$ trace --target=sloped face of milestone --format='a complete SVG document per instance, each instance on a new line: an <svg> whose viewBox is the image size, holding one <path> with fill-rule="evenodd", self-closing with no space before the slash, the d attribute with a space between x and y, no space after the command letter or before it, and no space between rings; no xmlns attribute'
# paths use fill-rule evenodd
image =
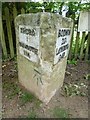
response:
<svg viewBox="0 0 90 120"><path fill-rule="evenodd" d="M41 100L47 104L58 89L60 87L64 84L63 83L65 71L67 60L68 53L69 49L71 36L72 32L73 22L71 19L65 18L57 14L52 13L48 13L44 12L45 13L29 14L23 14L18 16L15 20L16 27L17 45L17 50L18 66L18 70L19 80L22 85L27 89L32 92Z"/></svg>

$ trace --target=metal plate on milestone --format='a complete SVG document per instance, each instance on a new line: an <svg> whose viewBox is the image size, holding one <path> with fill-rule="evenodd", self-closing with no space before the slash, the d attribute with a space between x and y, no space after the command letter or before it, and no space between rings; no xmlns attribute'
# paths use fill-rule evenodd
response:
<svg viewBox="0 0 90 120"><path fill-rule="evenodd" d="M61 28L57 30L57 37L56 44L55 51L54 64L58 63L61 59L69 55L68 54L70 44L70 40L71 32L70 28Z"/></svg>
<svg viewBox="0 0 90 120"><path fill-rule="evenodd" d="M38 59L39 42L39 35L40 31L39 27L34 27L32 28L31 26L19 25L19 50L20 54L29 60L33 62L38 62L39 57Z"/></svg>

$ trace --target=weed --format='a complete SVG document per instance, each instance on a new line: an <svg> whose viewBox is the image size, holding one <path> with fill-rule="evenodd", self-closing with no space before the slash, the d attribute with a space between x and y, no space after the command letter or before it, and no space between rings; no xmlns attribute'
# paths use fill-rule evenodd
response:
<svg viewBox="0 0 90 120"><path fill-rule="evenodd" d="M35 102L35 107L38 108L39 108L41 103L42 103L40 100L36 99Z"/></svg>
<svg viewBox="0 0 90 120"><path fill-rule="evenodd" d="M69 116L66 110L62 108L54 108L53 113L54 117L61 118L68 118Z"/></svg>
<svg viewBox="0 0 90 120"><path fill-rule="evenodd" d="M65 85L64 88L65 94L68 96L72 96L80 94L80 90L79 92L78 87L70 84L69 85Z"/></svg>
<svg viewBox="0 0 90 120"><path fill-rule="evenodd" d="M11 83L6 82L3 84L3 88L7 91L8 91L7 97L10 99L11 99L15 96L18 95L19 99L20 97L21 105L22 105L28 102L32 102L34 99L36 106L39 106L40 104L39 100L36 99L31 93L24 91L20 88L21 87L16 84L11 82Z"/></svg>
<svg viewBox="0 0 90 120"><path fill-rule="evenodd" d="M33 111L29 113L28 118L37 118L37 116L35 112Z"/></svg>
<svg viewBox="0 0 90 120"><path fill-rule="evenodd" d="M4 81L3 86L4 90L7 91L8 91L7 97L10 99L11 99L18 94L21 90L18 85L12 82L11 83L5 82Z"/></svg>
<svg viewBox="0 0 90 120"><path fill-rule="evenodd" d="M67 63L70 64L77 65L77 61L73 59L74 60L68 60Z"/></svg>
<svg viewBox="0 0 90 120"><path fill-rule="evenodd" d="M8 96L6 96L10 99L11 99L18 94L20 94L18 93L22 90L16 85L13 85L12 88L12 90L10 90ZM9 87L9 89L10 89L10 88Z"/></svg>
<svg viewBox="0 0 90 120"><path fill-rule="evenodd" d="M64 91L67 96L76 96L74 95L86 96L86 94L82 91L80 90L83 88L87 89L87 86L83 83L79 84L76 84L72 85L74 84L65 85L64 87Z"/></svg>
<svg viewBox="0 0 90 120"><path fill-rule="evenodd" d="M24 104L28 102L32 102L35 98L32 94L27 92L23 92L21 96L20 97L22 104Z"/></svg>
<svg viewBox="0 0 90 120"><path fill-rule="evenodd" d="M90 74L88 74L84 76L84 79L89 80L90 80Z"/></svg>

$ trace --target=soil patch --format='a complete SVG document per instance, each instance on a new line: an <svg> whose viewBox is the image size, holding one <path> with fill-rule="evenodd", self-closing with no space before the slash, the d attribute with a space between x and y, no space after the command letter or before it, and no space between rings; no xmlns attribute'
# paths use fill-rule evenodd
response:
<svg viewBox="0 0 90 120"><path fill-rule="evenodd" d="M26 92L20 85L18 81L17 63L16 62L11 60L12 61L3 62L2 68L3 72L2 70L3 91L3 99L2 97L3 103L3 118L43 118L47 118L64 117L68 115L69 118L88 118L88 79L85 77L88 75L89 65L87 62L79 61L78 60L77 65L72 64L68 64L67 66L64 83L62 88L57 91L55 95L48 104L49 105L46 105L41 102L31 94Z"/></svg>

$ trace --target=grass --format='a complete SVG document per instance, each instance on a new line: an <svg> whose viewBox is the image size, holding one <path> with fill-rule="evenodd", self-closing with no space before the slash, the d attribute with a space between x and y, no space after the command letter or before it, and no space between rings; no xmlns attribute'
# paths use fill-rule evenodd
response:
<svg viewBox="0 0 90 120"><path fill-rule="evenodd" d="M18 87L17 86L14 90L14 87L12 91L9 91L9 93L8 98L11 99L15 96L19 94L17 93L19 93L21 89Z"/></svg>
<svg viewBox="0 0 90 120"><path fill-rule="evenodd" d="M24 104L28 102L33 102L31 101L35 99L35 98L32 94L21 89L19 85L18 87L18 85L14 83L9 83L7 82L3 84L3 88L8 91L7 97L10 99L12 99L14 96L19 95L20 100L22 104Z"/></svg>
<svg viewBox="0 0 90 120"><path fill-rule="evenodd" d="M35 107L38 108L40 107L40 105L42 102L33 95L33 94L26 91L22 89L21 88L21 87L16 84L12 82L11 83L9 82L4 82L3 85L4 90L9 92L7 92L7 97L8 99L12 99L16 96L19 96L19 98L21 105L23 105L29 102L34 102L35 103Z"/></svg>
<svg viewBox="0 0 90 120"><path fill-rule="evenodd" d="M65 109L56 107L56 108L53 109L53 116L57 118L68 118L69 117L68 113Z"/></svg>
<svg viewBox="0 0 90 120"><path fill-rule="evenodd" d="M42 103L40 100L35 97L32 93L26 92L25 91L21 94L20 99L22 105L23 105L29 102L34 102L35 106L35 108L39 108L41 103Z"/></svg>
<svg viewBox="0 0 90 120"><path fill-rule="evenodd" d="M38 99L36 99L35 102L35 107L38 108L41 106L39 105L43 103Z"/></svg>
<svg viewBox="0 0 90 120"><path fill-rule="evenodd" d="M24 104L28 102L32 102L35 98L36 99L31 93L27 92L23 92L21 96L20 95L20 99L22 103L23 104Z"/></svg>
<svg viewBox="0 0 90 120"><path fill-rule="evenodd" d="M18 94L21 90L17 84L10 82L12 83L8 82L10 83L6 82L4 83L3 84L3 88L7 91L8 91L7 97L10 99L11 99Z"/></svg>
<svg viewBox="0 0 90 120"><path fill-rule="evenodd" d="M35 112L33 111L28 114L28 118L37 118L37 116Z"/></svg>

